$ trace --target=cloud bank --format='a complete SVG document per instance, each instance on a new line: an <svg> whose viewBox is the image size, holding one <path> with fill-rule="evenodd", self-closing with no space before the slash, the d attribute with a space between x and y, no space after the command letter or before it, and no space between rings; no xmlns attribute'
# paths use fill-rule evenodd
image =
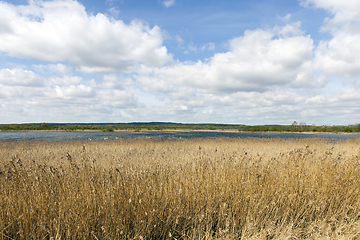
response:
<svg viewBox="0 0 360 240"><path fill-rule="evenodd" d="M157 26L150 26L142 20L134 20L128 24L104 14L90 14L80 2L69 0L31 1L26 6L17 6L0 1L0 54L17 59L37 60L33 65L0 68L0 123L21 122L114 122L145 121L208 122L258 124L290 124L295 120L313 124L345 124L356 123L360 116L358 103L360 99L360 54L354 54L360 52L360 15L357 10L360 6L357 1L335 1L309 0L300 2L303 7L325 9L332 16L324 20L321 30L330 34L331 38L320 41L318 45L314 45L314 40L301 29L301 22L290 22L291 13L284 17L285 25L247 30L241 35L227 41L228 51L215 53L210 59L195 61L178 61L164 46L165 30ZM201 51L216 51L215 44L211 42L201 47ZM180 46L186 42L177 34L173 41ZM166 7L173 5L176 1L163 1Z"/></svg>

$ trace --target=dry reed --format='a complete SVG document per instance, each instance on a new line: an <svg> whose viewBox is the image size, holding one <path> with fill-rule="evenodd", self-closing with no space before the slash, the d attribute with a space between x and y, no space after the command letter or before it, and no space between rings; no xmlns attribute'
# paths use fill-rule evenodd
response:
<svg viewBox="0 0 360 240"><path fill-rule="evenodd" d="M218 139L214 140L188 140L176 141L130 140L87 142L76 141L64 142L34 141L0 142L0 239L195 239L360 239L360 158L360 140L351 140L334 143L318 139L294 140L278 140L254 139L240 140Z"/></svg>

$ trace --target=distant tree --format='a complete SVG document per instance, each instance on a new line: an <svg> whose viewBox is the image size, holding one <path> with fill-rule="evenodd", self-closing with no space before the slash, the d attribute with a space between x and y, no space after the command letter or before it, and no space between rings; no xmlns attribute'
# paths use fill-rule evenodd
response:
<svg viewBox="0 0 360 240"><path fill-rule="evenodd" d="M294 121L291 126L292 126L292 127L295 131L298 127L298 125L297 121Z"/></svg>
<svg viewBox="0 0 360 240"><path fill-rule="evenodd" d="M302 122L300 122L299 126L301 130L305 130L306 128L306 123Z"/></svg>
<svg viewBox="0 0 360 240"><path fill-rule="evenodd" d="M360 124L358 122L356 125L355 123L355 128L357 132L360 132Z"/></svg>

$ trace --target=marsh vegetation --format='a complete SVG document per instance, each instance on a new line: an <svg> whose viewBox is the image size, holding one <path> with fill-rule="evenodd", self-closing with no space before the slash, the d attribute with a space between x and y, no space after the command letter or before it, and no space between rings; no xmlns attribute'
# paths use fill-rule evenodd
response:
<svg viewBox="0 0 360 240"><path fill-rule="evenodd" d="M22 141L0 142L0 239L210 239L357 239L360 235L360 140L349 140L335 143L317 139L287 140L256 139L238 140L232 139L162 141L133 139L113 141L53 141Z"/></svg>
<svg viewBox="0 0 360 240"><path fill-rule="evenodd" d="M50 123L16 124L0 124L0 131L101 131L105 132L122 131L132 131L136 132L145 131L222 131L245 132L312 132L319 133L323 132L328 133L360 133L360 124L337 126L325 126L307 125L303 123L298 124L295 120L294 123L290 125L253 125L255 126L247 125L225 124L192 124L170 123L157 122L141 123L112 123L114 124L106 123L70 124Z"/></svg>

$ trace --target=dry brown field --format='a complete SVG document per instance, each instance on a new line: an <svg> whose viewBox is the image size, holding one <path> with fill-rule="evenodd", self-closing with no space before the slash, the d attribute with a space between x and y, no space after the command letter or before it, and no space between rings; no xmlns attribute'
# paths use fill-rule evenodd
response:
<svg viewBox="0 0 360 240"><path fill-rule="evenodd" d="M175 239L360 239L360 140L352 140L333 142L317 139L293 140L267 139L251 139L243 140L216 139L210 140L190 140L168 141L145 140L89 141L72 141L64 142L38 141L0 142L0 239Z"/></svg>

